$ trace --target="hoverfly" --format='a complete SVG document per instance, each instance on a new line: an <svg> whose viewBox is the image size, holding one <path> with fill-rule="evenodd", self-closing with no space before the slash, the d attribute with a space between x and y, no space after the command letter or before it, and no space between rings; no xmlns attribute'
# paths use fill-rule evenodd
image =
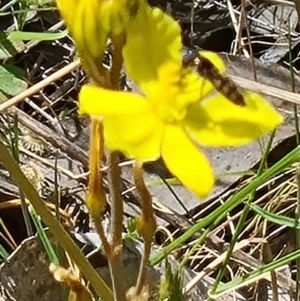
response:
<svg viewBox="0 0 300 301"><path fill-rule="evenodd" d="M240 106L245 106L246 104L245 99L243 95L243 90L237 85L226 75L222 75L219 71L211 61L200 54L198 50L194 49L189 49L187 54L183 57L183 67L190 66L196 66L196 70L201 76L210 81L218 92L223 95L229 100L233 103ZM198 63L195 62L196 59L198 59Z"/></svg>

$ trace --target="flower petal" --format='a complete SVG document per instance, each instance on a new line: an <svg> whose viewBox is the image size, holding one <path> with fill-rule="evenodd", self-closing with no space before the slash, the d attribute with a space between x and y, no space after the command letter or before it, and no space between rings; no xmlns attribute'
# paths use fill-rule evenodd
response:
<svg viewBox="0 0 300 301"><path fill-rule="evenodd" d="M168 126L166 130L162 146L162 156L169 170L175 176L189 189L197 195L202 198L206 197L211 190L214 184L214 174L211 166L207 159L204 155L189 138L186 134L184 130L176 126Z"/></svg>
<svg viewBox="0 0 300 301"><path fill-rule="evenodd" d="M211 82L207 80L200 76L190 68L183 68L182 71L181 81L179 86L180 90L176 97L176 103L173 104L177 107L175 108L181 109L186 108L192 104L193 104L204 98L209 94L215 90Z"/></svg>
<svg viewBox="0 0 300 301"><path fill-rule="evenodd" d="M112 34L117 35L124 31L130 21L130 19L135 18L136 14L137 14L140 6L146 5L144 1L136 0L126 1L128 0L119 0L117 1L102 1L101 6L101 10L99 13L99 19L104 29Z"/></svg>
<svg viewBox="0 0 300 301"><path fill-rule="evenodd" d="M58 6L62 15L66 22L68 28L76 43L78 49L81 54L85 57L90 57L93 59L98 59L102 60L102 57L105 49L107 32L103 30L100 22L99 24L99 19L98 14L100 11L100 2L96 0L80 0L76 1L58 0Z"/></svg>
<svg viewBox="0 0 300 301"><path fill-rule="evenodd" d="M185 120L188 132L201 144L206 146L221 147L238 146L246 144L256 140L268 132L278 127L283 121L282 115L277 112L274 107L259 95L248 91L244 96L246 102L246 106L239 106L234 104L222 95L218 94L205 101L202 101L196 105L190 107Z"/></svg>
<svg viewBox="0 0 300 301"><path fill-rule="evenodd" d="M64 19L68 27L73 25L74 23L75 16L74 13L80 1L84 1L82 0L56 0L57 6L59 10L61 15Z"/></svg>
<svg viewBox="0 0 300 301"><path fill-rule="evenodd" d="M105 136L105 141L108 147L112 150L118 150L123 152L130 157L142 161L147 161L159 159L160 153L161 143L164 131L164 125L157 119L155 115L148 113L149 114L130 115L126 115L119 117L108 117L103 120Z"/></svg>
<svg viewBox="0 0 300 301"><path fill-rule="evenodd" d="M79 114L86 114L92 116L119 116L131 114L142 114L151 110L149 102L143 97L137 94L129 92L115 91L94 86L90 85L86 85L82 87L79 96Z"/></svg>
<svg viewBox="0 0 300 301"><path fill-rule="evenodd" d="M154 89L153 86L158 79L158 71L161 65L170 60L175 61L179 66L181 63L181 31L178 23L169 16L157 8L142 7L136 17L128 26L126 31L127 33L126 45L123 49L124 62L126 70L129 76L141 89L146 95L150 85L150 91Z"/></svg>

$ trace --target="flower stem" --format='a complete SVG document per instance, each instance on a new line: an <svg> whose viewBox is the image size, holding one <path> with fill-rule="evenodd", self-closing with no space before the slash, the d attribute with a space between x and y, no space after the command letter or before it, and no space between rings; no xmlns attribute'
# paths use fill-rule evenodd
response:
<svg viewBox="0 0 300 301"><path fill-rule="evenodd" d="M112 240L110 244L111 252L110 256L108 258L109 264L113 287L114 295L115 300L122 301L126 301L123 273L122 248L122 237L123 215L123 202L121 196L121 181L120 175L121 173L119 165L119 154L116 152L111 152L109 156L110 163L109 176L109 186L111 205L111 228Z"/></svg>
<svg viewBox="0 0 300 301"><path fill-rule="evenodd" d="M106 198L105 193L103 187L103 181L102 174L100 168L101 164L101 160L103 156L103 144L104 146L103 137L103 126L101 121L96 119L92 119L90 127L91 134L90 137L90 153L89 168L90 172L89 181L88 192L86 200L86 204L98 234L102 242L103 248L105 253L108 258L111 252L110 246L106 238L103 228L101 219L102 213L105 208L106 204Z"/></svg>
<svg viewBox="0 0 300 301"><path fill-rule="evenodd" d="M144 251L141 263L138 277L136 287L136 295L140 295L145 285L146 280L147 266L149 260L151 249L151 245L152 239L150 240L146 240L145 238L144 243Z"/></svg>
<svg viewBox="0 0 300 301"><path fill-rule="evenodd" d="M109 243L103 229L101 217L106 205L106 199L103 187L103 179L100 167L104 151L103 126L101 121L95 119L91 121L90 162L89 166L90 170L89 185L89 189L86 203L97 232L102 242L103 248L108 261L113 286L114 300L122 301L126 301L123 274L122 251L122 236L123 214L123 205L120 190L120 172L118 164L118 153L110 153L110 188L112 224L112 242Z"/></svg>
<svg viewBox="0 0 300 301"><path fill-rule="evenodd" d="M120 173L121 173L119 165L119 154L116 152L111 152L110 155L109 183L110 187L109 187L111 199L111 205L112 225L111 229L112 237L112 241L118 245L122 245L122 237L123 215L123 204L121 196L121 180Z"/></svg>
<svg viewBox="0 0 300 301"><path fill-rule="evenodd" d="M114 46L114 50L112 54L112 65L110 77L110 80L113 87L118 88L119 84L121 69L122 69L123 61L122 50L125 43L125 36L123 33L117 36L112 36L111 38Z"/></svg>
<svg viewBox="0 0 300 301"><path fill-rule="evenodd" d="M145 184L143 176L143 170L141 162L136 161L133 168L133 174L136 187L138 192L141 197L142 203L142 214L138 221L137 227L139 234L143 237L144 241L144 251L136 286L136 295L139 295L142 291L145 285L147 266L150 254L153 236L156 230L156 222L154 212L152 205L152 197L149 192Z"/></svg>
<svg viewBox="0 0 300 301"><path fill-rule="evenodd" d="M111 251L110 256L107 257L109 265L113 288L114 295L114 299L120 301L126 301L126 298L124 282L124 271L122 256L122 238L123 216L123 202L121 196L121 171L119 165L119 156L117 152L111 152L109 156L110 165L109 174L109 188L111 204L111 228L112 240L110 244L110 249ZM113 89L118 89L119 85L120 73L122 68L123 62L122 50L125 42L125 34L119 34L121 35L111 37L114 48L112 55L112 67L110 73L110 82Z"/></svg>
<svg viewBox="0 0 300 301"><path fill-rule="evenodd" d="M81 55L80 58L81 63L85 71L86 71L92 82L96 83L99 86L107 88L111 88L111 85L109 79L109 74L105 69L102 62L103 61L103 57L102 56L100 57L96 60L90 58L83 55Z"/></svg>

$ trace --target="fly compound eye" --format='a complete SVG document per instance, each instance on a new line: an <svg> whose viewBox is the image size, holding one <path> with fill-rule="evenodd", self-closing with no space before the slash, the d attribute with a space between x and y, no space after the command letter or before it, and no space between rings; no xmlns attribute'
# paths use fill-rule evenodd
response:
<svg viewBox="0 0 300 301"><path fill-rule="evenodd" d="M197 58L198 54L197 50L194 48L189 48L185 50L183 56L183 66L185 67L189 65L194 65L195 63L195 59Z"/></svg>

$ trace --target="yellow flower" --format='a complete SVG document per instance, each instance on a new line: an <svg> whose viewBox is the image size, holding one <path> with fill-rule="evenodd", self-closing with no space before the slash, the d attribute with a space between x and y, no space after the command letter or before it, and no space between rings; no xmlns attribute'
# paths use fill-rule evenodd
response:
<svg viewBox="0 0 300 301"><path fill-rule="evenodd" d="M65 21L68 28L76 43L76 45L81 55L88 56L94 59L102 57L106 44L107 35L117 35L124 31L130 20L135 17L141 7L145 6L144 0L61 0L57 0L58 9L59 9Z"/></svg>
<svg viewBox="0 0 300 301"><path fill-rule="evenodd" d="M127 41L123 51L124 61L127 73L141 88L143 95L127 92L109 90L90 85L84 86L80 92L79 101L79 107L80 113L103 118L106 144L110 149L122 151L131 157L141 161L154 160L161 156L169 169L181 182L200 197L206 197L214 185L214 174L210 164L198 146L233 146L242 145L258 138L267 132L277 127L282 121L282 116L276 112L274 108L260 96L254 93L246 92L244 96L247 106L238 106L234 104L219 93L212 94L214 89L212 84L197 74L190 68L183 68L181 62L181 46L180 29L177 23L158 9L148 9L145 14L139 14L134 21L130 23L127 29ZM225 68L219 57L215 54L204 52L203 55L213 60L217 68L221 71Z"/></svg>
<svg viewBox="0 0 300 301"><path fill-rule="evenodd" d="M58 8L62 16L66 23L68 29L70 33L75 40L76 46L81 55L90 57L94 59L102 58L103 54L106 44L106 40L107 34L104 30L103 27L99 21L98 15L100 11L101 7L101 1L97 0L57 0Z"/></svg>

